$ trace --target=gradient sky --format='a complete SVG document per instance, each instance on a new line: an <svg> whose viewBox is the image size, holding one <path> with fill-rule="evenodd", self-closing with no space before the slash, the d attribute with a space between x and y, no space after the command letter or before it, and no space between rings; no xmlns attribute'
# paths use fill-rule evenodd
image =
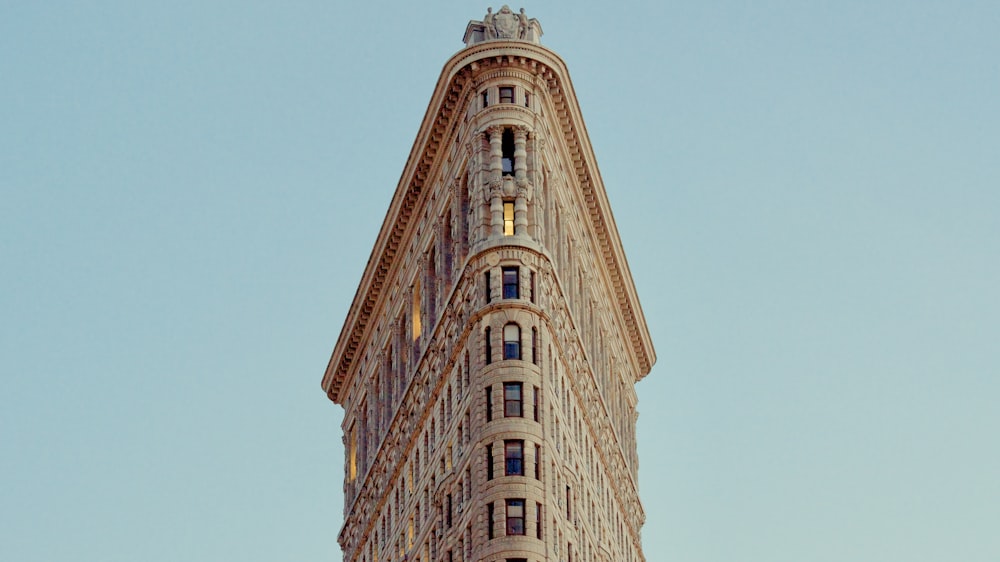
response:
<svg viewBox="0 0 1000 562"><path fill-rule="evenodd" d="M1000 555L1000 3L994 1L789 2L536 2L523 5L544 26L543 42L567 61L659 358L639 391L640 494L648 514L643 544L649 562L996 562ZM341 409L326 399L319 383L443 63L458 49L467 22L485 15L487 4L464 1L396 2L137 1L5 2L0 17L0 560L15 562L335 561L342 516Z"/></svg>

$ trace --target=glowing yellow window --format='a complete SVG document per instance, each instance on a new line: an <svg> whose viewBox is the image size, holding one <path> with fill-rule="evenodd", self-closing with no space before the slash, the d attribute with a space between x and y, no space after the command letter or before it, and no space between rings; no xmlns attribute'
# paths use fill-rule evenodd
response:
<svg viewBox="0 0 1000 562"><path fill-rule="evenodd" d="M514 202L503 202L503 234L506 236L510 236L514 235Z"/></svg>

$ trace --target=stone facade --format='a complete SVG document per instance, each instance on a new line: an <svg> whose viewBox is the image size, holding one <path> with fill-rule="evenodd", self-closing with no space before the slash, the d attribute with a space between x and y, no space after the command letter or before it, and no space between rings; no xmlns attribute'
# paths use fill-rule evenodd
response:
<svg viewBox="0 0 1000 562"><path fill-rule="evenodd" d="M645 515L637 494L636 403L634 384L650 371L655 355L565 64L555 53L540 45L541 25L506 6L467 26L464 48L446 63L321 385L331 400L345 407L345 522L338 537L346 562L412 561L564 561L638 562L644 560L639 539Z"/></svg>

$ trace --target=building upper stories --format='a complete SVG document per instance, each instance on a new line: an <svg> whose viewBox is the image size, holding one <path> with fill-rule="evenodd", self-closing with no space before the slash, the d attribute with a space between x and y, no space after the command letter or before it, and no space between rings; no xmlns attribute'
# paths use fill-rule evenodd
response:
<svg viewBox="0 0 1000 562"><path fill-rule="evenodd" d="M524 495L542 505L557 504L566 517L553 520L544 535L541 521L535 521L541 546L524 546L527 559L543 559L540 553L572 552L572 545L605 545L608 560L641 558L638 538L644 515L638 499L635 429L637 399L633 385L650 371L655 355L565 62L540 43L541 24L505 7L467 25L464 48L445 63L321 384L330 399L344 407L345 479L345 524L339 541L352 560L381 560L387 551L401 559L425 543L427 559L437 560L437 545L478 557L507 547L491 544L494 517L481 529L469 511L453 541L426 537L443 526L443 505L448 504L449 530L455 494L459 505L503 500L489 496L492 468L472 461L475 446L493 440L533 443L539 490ZM589 542L572 541L569 502L594 497L607 514L592 530ZM518 400L533 396L536 424L509 426L493 423L493 411L505 404L509 384L519 385ZM542 449L552 450L549 479L541 478ZM606 527L631 539L608 542ZM426 524L433 510L439 511L438 524Z"/></svg>

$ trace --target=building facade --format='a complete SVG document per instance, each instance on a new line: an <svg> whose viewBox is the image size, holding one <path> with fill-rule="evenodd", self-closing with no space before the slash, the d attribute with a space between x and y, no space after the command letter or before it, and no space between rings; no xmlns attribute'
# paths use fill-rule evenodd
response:
<svg viewBox="0 0 1000 562"><path fill-rule="evenodd" d="M655 355L565 63L540 43L540 22L504 7L468 24L464 47L445 64L322 382L329 399L344 407L344 524L338 537L346 561L544 562L639 562L644 560L639 537L645 516L637 492L636 383L650 371Z"/></svg>

